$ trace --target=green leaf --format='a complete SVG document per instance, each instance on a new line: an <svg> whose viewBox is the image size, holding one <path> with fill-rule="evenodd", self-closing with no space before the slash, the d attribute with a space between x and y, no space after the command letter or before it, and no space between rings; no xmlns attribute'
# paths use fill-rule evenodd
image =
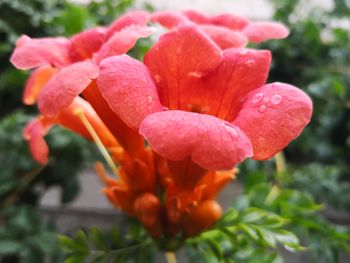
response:
<svg viewBox="0 0 350 263"><path fill-rule="evenodd" d="M237 225L238 227L239 228L249 235L250 237L256 241L258 241L260 238L256 230L252 227L246 224L241 223Z"/></svg>
<svg viewBox="0 0 350 263"><path fill-rule="evenodd" d="M60 247L66 252L71 253L83 253L87 254L88 252L88 247L85 246L87 245L80 243L82 242L77 242L77 241L69 237L62 235L60 235L59 238Z"/></svg>
<svg viewBox="0 0 350 263"><path fill-rule="evenodd" d="M264 228L259 227L255 227L255 228L258 233L260 237L260 239L264 244L273 248L277 247L276 246L277 241L272 231L269 230Z"/></svg>
<svg viewBox="0 0 350 263"><path fill-rule="evenodd" d="M213 253L220 261L223 257L224 253L224 251L221 246L218 242L212 239L208 239L207 242L213 252Z"/></svg>
<svg viewBox="0 0 350 263"><path fill-rule="evenodd" d="M219 222L216 224L221 225L230 225L234 223L235 223L236 219L237 219L239 214L237 210L233 208L230 208L221 218Z"/></svg>
<svg viewBox="0 0 350 263"><path fill-rule="evenodd" d="M99 250L106 251L108 250L108 246L106 243L102 233L101 233L100 229L96 227L91 227L93 228L90 228L88 237L89 239L95 247L95 248Z"/></svg>
<svg viewBox="0 0 350 263"><path fill-rule="evenodd" d="M278 228L284 225L289 221L281 217L276 214L259 209L257 208L251 207L246 209L241 213L241 214L239 218L240 222L248 224L253 224L262 225L269 228Z"/></svg>

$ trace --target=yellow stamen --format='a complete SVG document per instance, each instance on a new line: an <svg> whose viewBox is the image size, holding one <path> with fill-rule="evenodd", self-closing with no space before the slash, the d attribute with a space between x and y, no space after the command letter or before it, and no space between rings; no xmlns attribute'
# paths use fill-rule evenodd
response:
<svg viewBox="0 0 350 263"><path fill-rule="evenodd" d="M80 118L83 124L86 128L90 134L98 148L101 153L105 159L107 163L110 167L113 173L116 175L118 174L117 172L118 170L110 155L109 154L108 150L106 149L98 135L92 126L89 121L84 114L85 113L81 110L76 110L75 114Z"/></svg>

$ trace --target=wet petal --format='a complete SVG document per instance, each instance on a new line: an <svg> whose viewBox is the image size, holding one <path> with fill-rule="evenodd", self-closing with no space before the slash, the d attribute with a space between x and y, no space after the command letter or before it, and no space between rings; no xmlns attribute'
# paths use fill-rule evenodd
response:
<svg viewBox="0 0 350 263"><path fill-rule="evenodd" d="M150 19L152 22L156 22L169 29L171 29L181 24L181 23L185 23L188 22L188 19L180 13L176 12L168 11L159 11L161 12L156 12L151 15Z"/></svg>
<svg viewBox="0 0 350 263"><path fill-rule="evenodd" d="M232 48L237 48L244 47L247 43L247 39L244 35L239 32L233 31L224 27L211 25L204 25L200 27L203 30L213 39L215 43L223 49Z"/></svg>
<svg viewBox="0 0 350 263"><path fill-rule="evenodd" d="M103 96L106 100L113 111L131 127L137 129L140 123L148 114L162 110L156 87L153 82L152 78L146 66L137 60L125 55L107 58L100 63L100 73L97 82Z"/></svg>
<svg viewBox="0 0 350 263"><path fill-rule="evenodd" d="M158 41L150 50L146 55L144 61L149 68L158 86L162 103L172 109L180 109L182 104L183 97L181 94L191 87L191 83L193 79L197 79L209 71L214 69L222 60L222 51L210 38L195 25L189 24L190 25L180 26L175 30L165 34Z"/></svg>
<svg viewBox="0 0 350 263"><path fill-rule="evenodd" d="M43 38L33 39L23 34L16 42L16 47L10 59L11 63L16 67L24 70L29 69L43 65L51 65L55 67L61 67L67 65L70 61L68 53L68 49L67 40L61 37L55 38Z"/></svg>
<svg viewBox="0 0 350 263"><path fill-rule="evenodd" d="M92 79L97 78L98 72L98 67L96 64L89 61L85 61L83 62L79 62L63 68L54 75L45 86L42 90L39 96L38 102L39 108L42 113L47 116L54 116L59 113L60 110L68 106L73 100L76 97L91 83Z"/></svg>
<svg viewBox="0 0 350 263"><path fill-rule="evenodd" d="M155 32L155 28L149 27L131 26L126 28L121 31L117 32L103 45L101 49L98 53L96 57L96 62L98 63L104 59L111 56L124 54L134 47L138 39L142 38L146 38Z"/></svg>
<svg viewBox="0 0 350 263"><path fill-rule="evenodd" d="M118 147L119 145L114 136L110 132L94 110L89 103L80 97L76 97L69 106L60 111L56 118L56 124L59 124L67 128L88 139L89 140L93 140L89 132L86 128L77 114L78 111L81 111L85 116L101 140L103 144L106 148Z"/></svg>
<svg viewBox="0 0 350 263"><path fill-rule="evenodd" d="M245 27L242 33L248 37L251 42L258 43L271 39L281 39L285 38L289 35L289 31L287 27L281 23L275 22L254 22Z"/></svg>
<svg viewBox="0 0 350 263"><path fill-rule="evenodd" d="M259 160L268 159L288 145L291 140L295 139L309 122L312 114L312 103L309 97L301 90L291 85L282 83L272 83L264 86L251 92L245 100L242 108L233 123L239 127L245 132L252 142L254 153L253 158Z"/></svg>
<svg viewBox="0 0 350 263"><path fill-rule="evenodd" d="M197 24L211 24L211 21L209 17L204 14L194 10L188 10L184 12L183 11L183 15L187 17L188 19Z"/></svg>
<svg viewBox="0 0 350 263"><path fill-rule="evenodd" d="M98 115L106 125L111 132L116 138L121 145L128 153L131 157L140 156L142 151L144 153L144 141L142 137L138 133L136 130L132 129L128 126L125 123L120 117L113 112L106 101L103 97L97 85L97 81L95 79L82 93L83 97L89 102Z"/></svg>
<svg viewBox="0 0 350 263"><path fill-rule="evenodd" d="M171 160L176 161L183 160L190 155L193 161L205 169L214 170L229 169L241 162L247 157L252 155L252 148L249 140L243 132L237 127L210 115L200 114L182 111L165 111L152 114L145 118L140 127L140 132L147 140L155 152Z"/></svg>
<svg viewBox="0 0 350 263"><path fill-rule="evenodd" d="M241 49L225 49L222 62L217 67L195 83L192 83L191 88L187 89L182 92L182 97L187 99L185 105L192 106L187 110L194 111L216 116L221 119L232 121L238 112L246 95L252 90L261 87L265 82L267 78L271 59L271 55L269 51L265 50Z"/></svg>
<svg viewBox="0 0 350 263"><path fill-rule="evenodd" d="M28 105L32 105L36 103L37 98L41 90L44 86L55 73L58 70L50 66L42 66L34 71L29 78L25 86L25 87L22 100L24 104Z"/></svg>
<svg viewBox="0 0 350 263"><path fill-rule="evenodd" d="M247 19L238 15L232 14L219 14L221 15L214 16L210 18L211 22L211 23L229 28L233 30L240 30L247 26L249 22Z"/></svg>
<svg viewBox="0 0 350 263"><path fill-rule="evenodd" d="M95 28L84 31L72 37L69 41L69 55L73 61L79 61L92 58L94 53L96 53L101 47L104 42L105 38L106 29L101 27Z"/></svg>
<svg viewBox="0 0 350 263"><path fill-rule="evenodd" d="M43 123L41 123L40 118L36 118L29 122L25 127L23 131L23 137L29 144L30 151L34 159L39 163L43 165L45 165L48 161L48 155L49 151L48 146L44 138L48 130L51 125L47 126L49 127L44 127Z"/></svg>
<svg viewBox="0 0 350 263"><path fill-rule="evenodd" d="M149 14L147 12L141 11L132 11L120 17L110 25L106 34L106 38L108 39L113 36L116 32L120 31L123 29L132 25L139 26L146 26L147 22L149 18Z"/></svg>

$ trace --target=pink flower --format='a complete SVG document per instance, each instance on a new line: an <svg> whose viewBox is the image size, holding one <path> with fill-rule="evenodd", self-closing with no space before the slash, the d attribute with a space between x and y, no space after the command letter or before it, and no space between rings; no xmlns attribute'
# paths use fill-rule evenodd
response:
<svg viewBox="0 0 350 263"><path fill-rule="evenodd" d="M288 37L289 32L288 28L282 24L277 22L264 21L252 22L240 16L227 13L214 16L208 16L193 10L191 10L181 13L169 11L163 11L152 14L151 19L152 21L157 22L170 29L172 29L180 25L187 24L191 22L198 24L201 29L218 45L223 49L238 47L244 47L249 42L259 43L271 39L280 39Z"/></svg>
<svg viewBox="0 0 350 263"><path fill-rule="evenodd" d="M52 125L61 125L91 140L95 141L113 171L119 178L110 178L99 162L95 167L105 186L103 192L116 207L139 219L154 238L182 239L196 234L213 225L221 216L223 210L214 199L220 190L235 177L236 169L231 169L249 156L257 160L268 159L288 145L290 141L297 137L310 120L313 106L308 96L296 87L282 83L265 84L271 61L271 53L266 50L243 49L248 40L257 42L270 38L283 38L289 33L283 26L271 23L264 24L252 23L241 17L227 14L209 17L193 11L182 14L171 12L156 13L150 18L174 30L163 35L145 56L143 63L124 54L135 45L137 39L151 35L153 29L146 26L149 14L142 12L135 12L124 15L108 27L90 29L68 39L62 38L29 39L26 35L20 38L11 59L12 63L20 69L36 68L26 84L23 100L27 104L34 104L37 99L41 115L26 126L23 136L29 143L34 158L43 165L48 161L48 149L44 137ZM157 195L160 189L163 196Z"/></svg>
<svg viewBox="0 0 350 263"><path fill-rule="evenodd" d="M97 82L104 97L114 112L131 127L139 130L155 152L173 161L180 161L189 157L198 165L209 170L230 169L248 157L258 160L268 159L288 145L291 140L295 139L310 120L312 109L312 102L306 94L292 85L281 83L265 84L268 74L271 58L270 52L266 50L238 49L228 49L223 51L201 30L195 24L185 24L162 36L145 56L144 64L126 55L110 57L103 60L100 65L100 71Z"/></svg>
<svg viewBox="0 0 350 263"><path fill-rule="evenodd" d="M137 151L136 144L143 145L142 138L137 134L132 132L110 109L102 97L96 85L96 79L98 75L100 61L107 57L126 53L134 46L139 38L147 37L154 32L154 28L147 27L148 13L141 11L134 11L124 15L107 27L99 27L87 30L77 34L68 39L62 37L33 39L24 35L17 40L15 49L11 57L11 62L19 69L35 69L27 82L23 95L23 102L28 105L34 104L38 101L39 108L43 116L39 117L40 121L44 118L51 120L51 124L59 124L71 129L71 124L62 121L62 111L67 113L67 109L74 107L75 101L81 93L86 100L83 104L90 103L102 119L101 121L95 112L97 118L95 123L104 121L115 137L128 149L135 148L131 151ZM44 139L32 139L46 134L46 129L36 120L34 125L29 123L26 130L36 136L24 136L28 140L39 142ZM40 147L34 147L35 143L30 143L32 152L36 160L43 164L47 161L48 150L40 150ZM131 140L125 140L125 133L131 135Z"/></svg>

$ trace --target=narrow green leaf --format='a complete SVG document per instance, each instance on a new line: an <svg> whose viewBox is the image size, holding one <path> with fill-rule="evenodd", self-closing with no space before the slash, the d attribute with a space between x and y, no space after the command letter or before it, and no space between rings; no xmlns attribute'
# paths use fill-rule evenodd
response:
<svg viewBox="0 0 350 263"><path fill-rule="evenodd" d="M106 244L105 240L102 233L101 232L97 227L92 227L94 228L90 228L88 237L89 239L95 247L96 249L104 251L108 251L108 244Z"/></svg>
<svg viewBox="0 0 350 263"><path fill-rule="evenodd" d="M246 224L241 223L236 226L239 228L250 236L253 240L258 241L260 239L258 234L256 230L250 226Z"/></svg>

